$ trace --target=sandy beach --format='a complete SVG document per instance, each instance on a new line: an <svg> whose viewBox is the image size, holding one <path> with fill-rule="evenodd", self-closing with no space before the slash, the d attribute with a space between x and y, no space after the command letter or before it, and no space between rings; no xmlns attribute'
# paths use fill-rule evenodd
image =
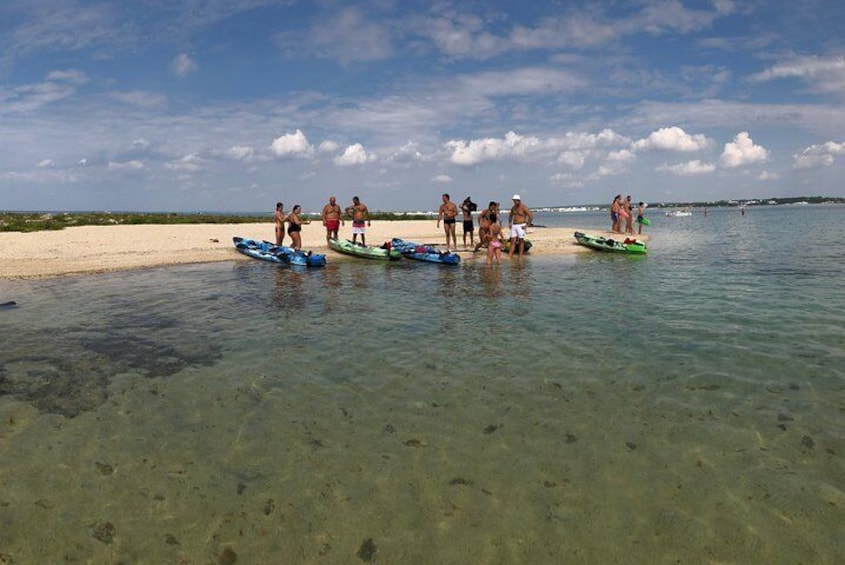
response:
<svg viewBox="0 0 845 565"><path fill-rule="evenodd" d="M0 233L0 279L47 277L73 274L112 271L168 265L249 259L236 251L232 243L233 236L272 240L274 231L272 221L246 224L134 225L94 226L71 227L63 230L26 233L12 232ZM394 236L422 243L443 243L446 238L433 220L407 220L403 221L374 221L367 234L368 244L380 244ZM572 236L574 228L529 228L529 238L533 244L532 254L589 252L576 244ZM327 254L330 261L351 259L327 249L324 228L319 222L304 226L302 233L303 248ZM341 237L351 238L351 226L349 222L340 231ZM460 253L465 261L485 254ZM462 240L458 226L458 243ZM589 233L603 233L588 229Z"/></svg>

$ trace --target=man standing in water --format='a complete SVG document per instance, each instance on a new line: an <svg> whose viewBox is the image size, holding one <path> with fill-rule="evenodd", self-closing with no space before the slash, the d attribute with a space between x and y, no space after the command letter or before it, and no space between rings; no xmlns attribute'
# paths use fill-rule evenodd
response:
<svg viewBox="0 0 845 565"><path fill-rule="evenodd" d="M339 226L344 224L342 216L342 211L339 205L337 205L335 196L330 196L328 204L323 207L322 214L322 222L326 229L326 235L327 245L331 239L338 239Z"/></svg>
<svg viewBox="0 0 845 565"><path fill-rule="evenodd" d="M285 233L284 227L285 219L285 215L283 209L283 202L277 202L274 218L275 222L275 244L282 247Z"/></svg>
<svg viewBox="0 0 845 565"><path fill-rule="evenodd" d="M357 236L361 234L361 245L366 247L365 237L366 227L371 226L371 222L369 212L367 206L360 202L361 201L356 195L353 199L353 205L346 208L346 212L352 219L352 223L353 243L357 243Z"/></svg>
<svg viewBox="0 0 845 565"><path fill-rule="evenodd" d="M467 245L467 233L470 237L470 245L474 246L474 224L472 214L477 210L477 206L471 199L469 196L462 202L461 209L463 216L463 244L465 248Z"/></svg>
<svg viewBox="0 0 845 565"><path fill-rule="evenodd" d="M509 220L509 225L511 232L509 258L512 257L518 244L519 247L519 256L522 257L524 253L524 245L526 233L525 228L533 222L533 214L527 206L522 202L520 194L515 194L512 198L514 204L510 211Z"/></svg>
<svg viewBox="0 0 845 565"><path fill-rule="evenodd" d="M440 207L436 225L439 229L441 218L443 221L445 234L446 236L446 245L448 251L450 248L450 235L454 246L454 250L457 250L455 225L458 212L457 206L451 201L449 195L445 193L441 196L443 202Z"/></svg>

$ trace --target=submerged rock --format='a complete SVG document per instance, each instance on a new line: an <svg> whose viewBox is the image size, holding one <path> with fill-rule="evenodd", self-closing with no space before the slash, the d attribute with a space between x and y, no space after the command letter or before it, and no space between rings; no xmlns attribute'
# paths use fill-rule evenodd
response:
<svg viewBox="0 0 845 565"><path fill-rule="evenodd" d="M366 538L362 543L356 555L360 559L365 562L373 562L375 558L375 554L377 553L377 547L372 538Z"/></svg>

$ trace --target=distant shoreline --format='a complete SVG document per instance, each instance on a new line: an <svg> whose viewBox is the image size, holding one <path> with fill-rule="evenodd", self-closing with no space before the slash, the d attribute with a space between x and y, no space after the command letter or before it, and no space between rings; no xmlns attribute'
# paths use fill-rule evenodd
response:
<svg viewBox="0 0 845 565"><path fill-rule="evenodd" d="M272 220L272 212L135 212L87 211L0 211L0 232L26 232L56 230L79 226L134 225L246 224ZM653 203L648 205L648 209L685 208L712 208L759 207L793 205L845 205L845 198L816 196L810 197L773 198L754 200L732 200L712 202L672 203ZM438 214L434 211L376 211L372 213L372 220L389 221L430 220ZM607 205L589 204L579 205L531 206L534 212L568 213L573 212L601 212L609 210ZM314 220L319 220L319 213L303 215Z"/></svg>

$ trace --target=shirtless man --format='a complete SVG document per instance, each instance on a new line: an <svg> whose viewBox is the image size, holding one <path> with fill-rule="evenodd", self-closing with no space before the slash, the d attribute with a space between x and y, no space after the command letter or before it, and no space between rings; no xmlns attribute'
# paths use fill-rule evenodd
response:
<svg viewBox="0 0 845 565"><path fill-rule="evenodd" d="M509 225L511 232L509 258L513 256L515 249L519 244L519 256L522 257L524 253L525 227L531 225L533 218L533 214L527 206L522 202L519 194L515 194L512 199L515 205L511 208L509 219Z"/></svg>
<svg viewBox="0 0 845 565"><path fill-rule="evenodd" d="M642 231L644 216L645 205L641 200L638 205L637 216L638 230L638 234L642 234Z"/></svg>
<svg viewBox="0 0 845 565"><path fill-rule="evenodd" d="M611 231L615 233L621 233L620 224L621 214L620 216L621 208L621 195L617 195L614 199L611 205L610 209L610 213L612 224Z"/></svg>
<svg viewBox="0 0 845 565"><path fill-rule="evenodd" d="M438 229L442 218L446 237L446 246L448 251L450 248L450 236L454 246L454 250L457 250L455 223L458 212L458 208L450 199L449 195L444 193L441 198L443 202L440 207L437 222Z"/></svg>
<svg viewBox="0 0 845 565"><path fill-rule="evenodd" d="M277 202L274 218L275 222L275 244L282 247L285 233L284 226L285 220L285 216L282 202Z"/></svg>
<svg viewBox="0 0 845 565"><path fill-rule="evenodd" d="M477 209L477 205L468 196L463 202L460 208L461 208L463 220L463 244L465 248L467 245L467 233L470 237L470 245L475 246L474 237L474 223L472 213Z"/></svg>
<svg viewBox="0 0 845 565"><path fill-rule="evenodd" d="M338 239L338 233L340 225L345 225L342 216L342 211L339 205L337 205L335 196L330 196L329 203L324 206L322 212L322 222L326 229L326 235L327 245L331 239Z"/></svg>
<svg viewBox="0 0 845 565"><path fill-rule="evenodd" d="M357 243L357 236L361 234L361 245L366 246L365 237L366 227L371 226L370 215L367 206L360 202L360 200L356 195L353 199L353 205L346 208L346 212L352 219L352 223L353 243Z"/></svg>

